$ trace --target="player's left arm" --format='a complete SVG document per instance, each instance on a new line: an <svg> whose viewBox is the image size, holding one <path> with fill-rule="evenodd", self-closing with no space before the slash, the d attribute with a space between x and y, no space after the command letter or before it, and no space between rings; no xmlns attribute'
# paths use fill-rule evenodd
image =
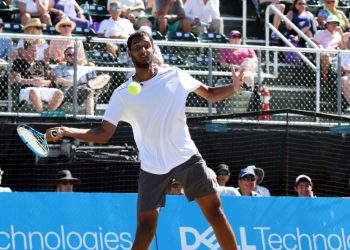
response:
<svg viewBox="0 0 350 250"><path fill-rule="evenodd" d="M244 71L242 68L240 71L238 75L237 75L235 71L235 67L231 67L232 79L232 83L227 85L216 87L211 87L204 85L202 85L195 90L194 91L196 94L200 96L209 101L214 102L220 101L229 97L241 91L243 85L243 81L242 80L244 75Z"/></svg>

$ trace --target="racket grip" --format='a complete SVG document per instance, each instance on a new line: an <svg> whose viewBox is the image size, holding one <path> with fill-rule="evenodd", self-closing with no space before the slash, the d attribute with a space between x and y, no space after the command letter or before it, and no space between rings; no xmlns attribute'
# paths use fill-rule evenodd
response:
<svg viewBox="0 0 350 250"><path fill-rule="evenodd" d="M54 130L55 131L51 131L51 135L52 137L56 137L58 134L58 132Z"/></svg>

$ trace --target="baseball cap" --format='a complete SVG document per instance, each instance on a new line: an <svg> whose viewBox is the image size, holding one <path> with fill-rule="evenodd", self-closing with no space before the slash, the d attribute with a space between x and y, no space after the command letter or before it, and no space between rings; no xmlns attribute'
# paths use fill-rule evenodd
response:
<svg viewBox="0 0 350 250"><path fill-rule="evenodd" d="M110 8L110 5L113 4L118 4L116 5L121 6L121 2L118 0L108 0L107 5L107 10L111 9Z"/></svg>
<svg viewBox="0 0 350 250"><path fill-rule="evenodd" d="M216 173L218 174L222 172L227 172L225 173L230 174L230 171L228 165L224 164L219 164L217 168Z"/></svg>
<svg viewBox="0 0 350 250"><path fill-rule="evenodd" d="M339 20L338 19L335 15L331 15L327 17L326 22L326 23L337 22L339 25Z"/></svg>
<svg viewBox="0 0 350 250"><path fill-rule="evenodd" d="M245 168L249 169L253 169L255 173L258 177L257 180L257 184L259 184L263 181L264 177L265 174L263 169L259 168L258 168L254 165L250 165Z"/></svg>
<svg viewBox="0 0 350 250"><path fill-rule="evenodd" d="M141 26L139 29L139 31L143 31L147 33L151 36L152 36L152 29L148 26Z"/></svg>
<svg viewBox="0 0 350 250"><path fill-rule="evenodd" d="M247 175L253 175L254 177L256 176L255 171L251 168L243 168L245 169L241 169L239 173L239 177L238 175L239 179L240 179Z"/></svg>
<svg viewBox="0 0 350 250"><path fill-rule="evenodd" d="M237 30L233 30L229 33L228 38L234 37L238 37L236 36L242 37L241 33L239 33L241 32Z"/></svg>
<svg viewBox="0 0 350 250"><path fill-rule="evenodd" d="M311 185L312 183L312 181L310 177L306 175L298 175L300 176L296 177L295 184L297 184L301 181L303 180L309 182Z"/></svg>

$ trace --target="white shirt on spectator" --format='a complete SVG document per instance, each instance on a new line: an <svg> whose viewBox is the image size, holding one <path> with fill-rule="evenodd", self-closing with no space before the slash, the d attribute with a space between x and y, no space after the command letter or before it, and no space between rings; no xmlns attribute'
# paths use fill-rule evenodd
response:
<svg viewBox="0 0 350 250"><path fill-rule="evenodd" d="M121 7L122 11L126 11L131 8L140 4L144 5L144 2L141 0L125 0L121 1ZM145 16L145 12L143 11L133 11L132 13L135 17L144 16Z"/></svg>
<svg viewBox="0 0 350 250"><path fill-rule="evenodd" d="M46 49L50 47L49 46L47 42L45 41L46 42L37 45L38 52L37 52L35 60L44 60L45 52ZM20 39L17 44L17 45L16 49L18 50L20 48L24 48L24 41L25 41L24 39Z"/></svg>
<svg viewBox="0 0 350 250"><path fill-rule="evenodd" d="M220 17L219 6L219 1L217 0L208 0L207 4L204 4L203 0L187 0L185 4L184 5L184 10L186 14L186 16L192 20L194 20L197 16L201 21L206 23L210 23L214 18L218 18Z"/></svg>
<svg viewBox="0 0 350 250"><path fill-rule="evenodd" d="M38 13L38 11L37 6L35 1L31 0L20 0L18 1L23 3L26 4L26 12L31 13ZM48 2L48 0L41 0L43 4L49 3Z"/></svg>
<svg viewBox="0 0 350 250"><path fill-rule="evenodd" d="M99 28L98 33L101 34L103 33L105 38L106 37L122 35L126 37L135 32L133 25L128 19L120 18L118 21L114 20L110 17L111 18L102 21Z"/></svg>
<svg viewBox="0 0 350 250"><path fill-rule="evenodd" d="M233 187L220 186L216 186L216 189L219 195L222 196L241 196L241 195L237 189Z"/></svg>
<svg viewBox="0 0 350 250"><path fill-rule="evenodd" d="M269 190L265 187L258 185L257 186L256 192L262 196L266 197L270 197L271 195Z"/></svg>
<svg viewBox="0 0 350 250"><path fill-rule="evenodd" d="M336 49L339 45L342 39L342 37L340 33L338 32L333 33L333 34L326 29L324 30L320 30L315 33L313 40L318 44L322 46L321 48L328 49Z"/></svg>

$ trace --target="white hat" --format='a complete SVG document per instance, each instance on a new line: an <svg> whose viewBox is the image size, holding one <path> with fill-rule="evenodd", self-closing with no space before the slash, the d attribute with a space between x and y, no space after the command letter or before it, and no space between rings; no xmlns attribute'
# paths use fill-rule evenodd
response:
<svg viewBox="0 0 350 250"><path fill-rule="evenodd" d="M258 185L263 181L264 177L265 174L263 169L259 168L258 168L254 165L250 165L245 168L247 169L253 169L255 173L258 177L257 182Z"/></svg>
<svg viewBox="0 0 350 250"><path fill-rule="evenodd" d="M310 177L306 175L300 175L296 178L295 183L295 184L299 184L297 183L301 181L301 180L305 180L311 184L312 184L312 181Z"/></svg>
<svg viewBox="0 0 350 250"><path fill-rule="evenodd" d="M63 16L61 19L55 26L56 31L60 33L61 32L59 28L61 25L65 24L69 24L73 27L72 28L73 31L76 26L76 24L73 20L72 22L68 16Z"/></svg>
<svg viewBox="0 0 350 250"><path fill-rule="evenodd" d="M138 31L143 31L147 33L151 36L152 36L152 29L148 26L141 26Z"/></svg>
<svg viewBox="0 0 350 250"><path fill-rule="evenodd" d="M335 15L331 15L327 17L326 22L326 23L337 22L339 25L339 20L338 19Z"/></svg>
<svg viewBox="0 0 350 250"><path fill-rule="evenodd" d="M107 10L111 9L110 8L111 3L112 4L117 4L120 8L121 6L121 2L118 0L108 0L107 5Z"/></svg>

